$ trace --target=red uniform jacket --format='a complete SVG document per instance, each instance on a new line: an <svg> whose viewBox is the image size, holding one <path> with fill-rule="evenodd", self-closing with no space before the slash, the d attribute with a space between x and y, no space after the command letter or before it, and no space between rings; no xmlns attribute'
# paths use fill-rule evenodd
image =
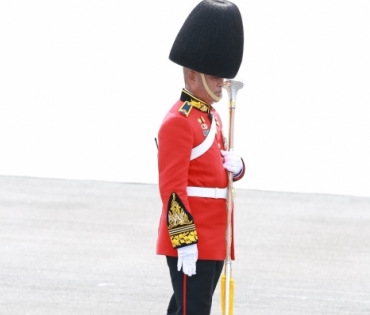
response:
<svg viewBox="0 0 370 315"><path fill-rule="evenodd" d="M224 260L226 256L226 243L227 209L226 199L221 199L187 196L187 186L220 188L224 188L228 186L227 173L223 166L223 158L219 150L225 150L226 138L223 137L221 120L214 108L193 96L188 91L182 90L181 99L175 103L165 117L158 133L158 154L159 188L163 206L159 226L156 252L160 255L177 256L176 248L196 243L198 247L198 258L204 260ZM193 160L190 159L192 149L204 141L211 125L211 114L217 127L216 135L212 145L204 154ZM239 180L244 174L244 164L243 171L233 181ZM234 259L234 246L232 243L231 252L231 258Z"/></svg>

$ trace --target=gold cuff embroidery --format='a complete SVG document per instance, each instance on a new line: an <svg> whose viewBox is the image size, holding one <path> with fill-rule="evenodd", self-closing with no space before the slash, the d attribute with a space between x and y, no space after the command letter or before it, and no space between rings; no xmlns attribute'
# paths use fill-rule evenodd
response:
<svg viewBox="0 0 370 315"><path fill-rule="evenodd" d="M176 193L172 193L168 203L167 224L172 245L175 249L187 245L197 243L198 239L196 230L193 218L189 212L185 208L183 204L180 199Z"/></svg>

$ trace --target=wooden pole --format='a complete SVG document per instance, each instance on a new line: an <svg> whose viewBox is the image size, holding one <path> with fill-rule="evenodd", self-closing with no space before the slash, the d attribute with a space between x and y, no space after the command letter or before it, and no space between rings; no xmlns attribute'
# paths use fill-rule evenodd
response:
<svg viewBox="0 0 370 315"><path fill-rule="evenodd" d="M225 296L221 296L222 302L222 309L223 315L233 315L234 287L234 281L232 278L232 271L231 264L232 266L231 254L232 232L232 217L234 193L233 180L233 176L232 172L228 172L228 184L227 207L227 219L226 242L226 256L225 260L224 273L221 284L221 294ZM229 123L228 146L229 151L234 151L234 120L236 104L236 98L238 90L242 88L244 84L242 82L233 80L227 80L224 85L229 97Z"/></svg>

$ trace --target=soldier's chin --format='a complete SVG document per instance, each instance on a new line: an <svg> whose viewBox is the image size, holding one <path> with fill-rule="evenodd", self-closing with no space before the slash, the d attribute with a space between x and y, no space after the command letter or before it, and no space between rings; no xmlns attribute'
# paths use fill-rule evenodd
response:
<svg viewBox="0 0 370 315"><path fill-rule="evenodd" d="M220 93L214 93L217 98L217 99L214 100L217 102L221 100L223 96L222 92L218 92Z"/></svg>
<svg viewBox="0 0 370 315"><path fill-rule="evenodd" d="M212 99L215 102L219 102L222 97L222 90L217 92L213 92L209 89L206 89L206 90L208 94Z"/></svg>

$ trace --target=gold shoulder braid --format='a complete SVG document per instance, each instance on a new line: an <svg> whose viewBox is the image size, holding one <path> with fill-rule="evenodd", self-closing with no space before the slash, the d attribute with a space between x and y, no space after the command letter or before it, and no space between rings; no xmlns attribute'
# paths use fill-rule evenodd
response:
<svg viewBox="0 0 370 315"><path fill-rule="evenodd" d="M187 90L183 89L181 95L180 100L184 102L179 109L179 112L183 113L186 116L188 116L192 108L195 108L205 113L210 113L211 106L199 99L194 96L189 92Z"/></svg>
<svg viewBox="0 0 370 315"><path fill-rule="evenodd" d="M194 224L192 215L186 210L181 200L177 194L173 191L169 199L167 211L167 225L172 245L174 248L178 248L184 246L196 243L198 242L197 232Z"/></svg>

